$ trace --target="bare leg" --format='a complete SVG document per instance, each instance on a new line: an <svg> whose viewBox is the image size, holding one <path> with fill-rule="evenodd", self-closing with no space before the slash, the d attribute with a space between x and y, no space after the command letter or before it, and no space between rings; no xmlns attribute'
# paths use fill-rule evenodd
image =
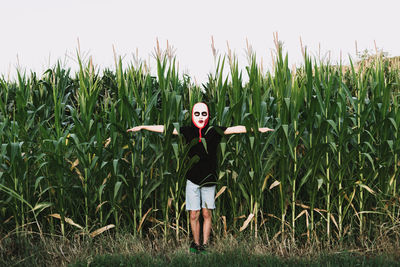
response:
<svg viewBox="0 0 400 267"><path fill-rule="evenodd" d="M212 225L212 214L211 210L206 208L202 208L203 224L203 244L208 244L209 239Z"/></svg>
<svg viewBox="0 0 400 267"><path fill-rule="evenodd" d="M200 210L190 210L190 221L193 238L194 242L198 245L200 244L200 224L199 222Z"/></svg>

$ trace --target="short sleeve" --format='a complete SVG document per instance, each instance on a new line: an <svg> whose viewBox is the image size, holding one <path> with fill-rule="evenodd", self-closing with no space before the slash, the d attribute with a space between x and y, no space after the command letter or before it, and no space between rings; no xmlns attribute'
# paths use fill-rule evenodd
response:
<svg viewBox="0 0 400 267"><path fill-rule="evenodd" d="M216 127L216 131L221 137L224 136L224 133L227 128L228 127L218 126Z"/></svg>
<svg viewBox="0 0 400 267"><path fill-rule="evenodd" d="M179 131L181 135L183 135L186 141L187 141L187 143L190 138L190 127L186 126L181 126L183 127L180 127Z"/></svg>

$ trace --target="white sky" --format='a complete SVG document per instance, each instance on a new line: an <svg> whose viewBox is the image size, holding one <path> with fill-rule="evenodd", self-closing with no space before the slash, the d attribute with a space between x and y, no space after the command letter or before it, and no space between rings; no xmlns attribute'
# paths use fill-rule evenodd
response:
<svg viewBox="0 0 400 267"><path fill-rule="evenodd" d="M338 0L334 1L314 0L276 0L272 1L202 0L195 1L163 0L135 1L113 0L0 0L0 12L1 41L0 48L0 75L7 77L9 72L12 76L18 65L28 72L35 71L40 75L49 65L53 66L57 59L64 60L66 55L70 56L66 64L74 70L77 66L74 60L79 38L81 51L93 56L94 63L101 69L114 66L113 44L118 55L124 56L124 63L132 62L134 54L138 48L140 58L148 60L155 47L157 37L161 47L165 49L167 40L175 48L180 70L196 78L198 83L204 82L209 72L215 70L211 46L211 36L213 36L217 50L224 55L227 51L226 41L238 56L240 67L244 68L246 63L245 51L247 38L257 54L258 62L262 57L265 67L271 66L271 51L274 47L273 33L278 32L279 39L284 42L284 48L288 53L291 64L301 62L300 36L310 52L317 54L320 43L322 55L331 50L331 61L338 62L341 50L344 58L355 57L355 40L359 51L366 49L374 51L374 39L378 47L393 56L400 56L399 13L400 2L396 0L363 1L359 0ZM153 60L152 69L156 70Z"/></svg>

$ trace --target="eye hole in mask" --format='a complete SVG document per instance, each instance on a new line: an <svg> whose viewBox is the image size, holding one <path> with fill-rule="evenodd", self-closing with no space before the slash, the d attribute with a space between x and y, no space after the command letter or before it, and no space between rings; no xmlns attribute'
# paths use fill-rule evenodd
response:
<svg viewBox="0 0 400 267"><path fill-rule="evenodd" d="M194 116L197 116L195 117L200 116L200 112L194 112ZM207 112L202 112L201 115L203 116L207 116Z"/></svg>

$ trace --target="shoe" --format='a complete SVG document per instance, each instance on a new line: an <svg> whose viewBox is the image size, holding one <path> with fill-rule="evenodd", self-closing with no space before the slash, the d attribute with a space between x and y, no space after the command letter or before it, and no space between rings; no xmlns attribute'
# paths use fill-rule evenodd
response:
<svg viewBox="0 0 400 267"><path fill-rule="evenodd" d="M203 244L199 246L199 252L202 254L208 254L208 244Z"/></svg>
<svg viewBox="0 0 400 267"><path fill-rule="evenodd" d="M189 249L189 252L196 254L199 254L200 252L200 245L199 245L194 242L192 242Z"/></svg>

